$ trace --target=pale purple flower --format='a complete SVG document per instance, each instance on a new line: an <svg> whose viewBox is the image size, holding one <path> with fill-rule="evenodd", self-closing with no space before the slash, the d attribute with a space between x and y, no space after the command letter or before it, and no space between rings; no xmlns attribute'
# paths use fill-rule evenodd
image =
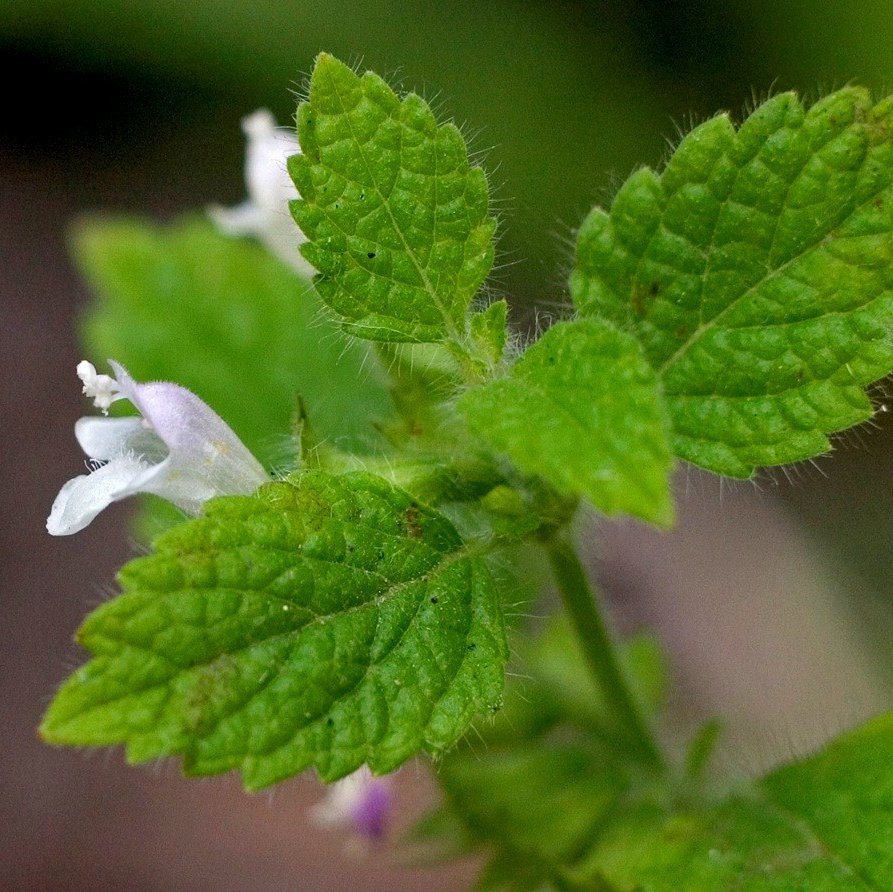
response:
<svg viewBox="0 0 893 892"><path fill-rule="evenodd" d="M392 805L392 784L390 776L380 777L374 776L367 766L363 765L353 773L331 785L324 799L314 807L311 814L314 821L321 826L347 829L357 836L371 842L380 841L384 836L389 822Z"/></svg>
<svg viewBox="0 0 893 892"><path fill-rule="evenodd" d="M300 153L300 146L294 134L277 128L275 119L267 109L261 109L242 119L242 128L247 138L245 177L249 196L248 201L232 208L213 207L209 209L210 216L220 230L228 235L238 236L247 235L256 237L273 253L303 276L310 277L315 271L302 256L298 246L307 240L290 215L289 202L299 195L286 169L288 156Z"/></svg>
<svg viewBox="0 0 893 892"><path fill-rule="evenodd" d="M83 417L76 422L75 435L93 467L91 474L76 477L65 484L54 501L46 528L51 535L68 535L84 529L108 504L137 493L152 493L172 502L188 514L197 515L206 500L219 495L249 494L269 479L264 469L223 420L195 394L177 384L165 382L137 383L118 362L110 361L115 377L97 373L93 365L83 360L76 368L85 392L106 415L111 404L120 399L129 400L142 416L121 418Z"/></svg>

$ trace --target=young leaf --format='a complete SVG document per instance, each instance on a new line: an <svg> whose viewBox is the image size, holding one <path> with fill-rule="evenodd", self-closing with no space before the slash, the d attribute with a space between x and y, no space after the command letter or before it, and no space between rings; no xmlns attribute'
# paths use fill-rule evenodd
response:
<svg viewBox="0 0 893 892"><path fill-rule="evenodd" d="M298 128L302 154L289 158L289 170L302 198L292 203L293 216L309 241L301 248L305 257L319 272L314 281L322 300L343 318L344 327L354 335L374 340L425 342L464 337L468 307L492 267L495 221L488 213L488 184L481 168L469 166L464 140L453 124L438 126L428 105L414 93L401 99L373 72L359 76L328 54L318 56L311 79L309 97L298 109Z"/></svg>
<svg viewBox="0 0 893 892"><path fill-rule="evenodd" d="M119 576L124 593L89 616L78 639L95 657L66 681L47 712L41 731L47 741L84 747L124 743L132 763L180 754L187 773L203 775L239 769L248 788L261 788L315 765L323 779L335 780L366 762L375 772L389 772L420 750L438 754L456 742L476 713L500 706L506 645L492 578L483 560L469 551L446 518L381 480L361 472L340 477L308 471L290 480L264 486L256 497L236 497L209 501L206 516L175 528L158 539L155 554L129 563Z"/></svg>
<svg viewBox="0 0 893 892"><path fill-rule="evenodd" d="M666 421L656 379L634 338L599 319L556 324L525 353L505 379L495 380L464 394L458 403L471 428L500 452L505 452L522 471L540 475L561 491L582 494L607 514L626 512L664 525L672 521L672 506L667 480L672 461L665 433Z"/></svg>
<svg viewBox="0 0 893 892"><path fill-rule="evenodd" d="M364 449L375 443L375 424L393 415L384 375L364 345L347 340L335 325L321 316L321 308L309 285L257 245L226 238L205 221L188 220L166 228L131 220L84 221L75 231L74 250L81 269L98 296L85 318L84 337L89 354L101 358L116 357L140 380L175 380L200 395L229 423L253 453L266 460L281 461L283 445L290 432L298 398L302 398L316 434L345 448Z"/></svg>
<svg viewBox="0 0 893 892"><path fill-rule="evenodd" d="M677 455L713 471L746 478L758 467L809 458L830 449L828 435L870 418L873 409L863 389L893 368L893 98L874 105L864 90L848 87L806 109L793 94L778 95L755 110L736 132L725 114L700 125L683 139L661 176L646 168L633 175L619 191L609 214L596 208L581 228L571 290L580 312L607 318L636 335L662 382L674 431L673 447Z"/></svg>
<svg viewBox="0 0 893 892"><path fill-rule="evenodd" d="M502 358L505 349L507 338L507 303L503 299L492 303L484 310L472 316L470 323L470 333L472 342L477 352L489 367L495 366Z"/></svg>

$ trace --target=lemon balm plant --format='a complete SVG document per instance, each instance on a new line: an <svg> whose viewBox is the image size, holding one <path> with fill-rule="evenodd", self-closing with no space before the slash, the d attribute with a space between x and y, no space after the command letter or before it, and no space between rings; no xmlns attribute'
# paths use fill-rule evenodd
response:
<svg viewBox="0 0 893 892"><path fill-rule="evenodd" d="M437 123L426 102L321 54L297 116L297 142L262 113L247 119L249 203L164 229L130 221L86 224L78 233L78 259L101 296L86 323L87 345L118 360L111 378L85 362L77 371L100 409L130 401L142 417L83 418L76 432L95 469L64 486L49 518L50 533L75 533L112 500L147 491L179 506L148 555L128 563L118 575L122 593L88 616L77 637L92 657L61 686L41 726L47 742L77 746L124 745L132 763L178 755L189 775L239 771L247 789L259 789L313 768L326 783L343 780L329 810L378 835L390 795L385 777L418 753L433 757L444 799L419 832L456 850L487 848L483 885L501 888L662 889L883 889L893 885L893 714L879 717L812 756L722 792L702 781L717 727L711 723L687 746L668 745L660 729L661 662L651 638L614 642L573 543L573 522L582 505L667 528L674 521L670 474L679 459L731 478L820 455L834 434L872 417L868 387L893 370L893 103L849 87L807 107L792 93L770 98L737 126L721 114L683 138L662 172L640 169L622 185L609 210L595 208L580 228L566 316L528 345L507 330L506 302L486 298L496 228L484 171L470 163L458 129ZM505 604L518 600L504 557L508 549L549 565L565 605L540 634L513 633L525 692L506 690ZM462 742L472 726L487 744L471 752Z"/></svg>

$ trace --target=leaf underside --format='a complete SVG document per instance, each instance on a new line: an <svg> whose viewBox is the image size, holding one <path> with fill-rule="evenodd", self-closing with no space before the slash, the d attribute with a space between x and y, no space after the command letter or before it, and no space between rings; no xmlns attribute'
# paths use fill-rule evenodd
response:
<svg viewBox="0 0 893 892"><path fill-rule="evenodd" d="M428 105L414 93L400 99L381 78L370 72L360 76L324 53L317 60L311 80L309 99L298 108L298 128L302 153L289 158L289 170L301 197L292 204L293 216L309 241L301 247L305 258L320 272L313 281L323 302L341 316L346 330L361 338L389 341L437 341L464 334L466 310L492 267L495 222L488 212L488 185L482 169L469 165L464 139L453 124L438 126Z"/></svg>
<svg viewBox="0 0 893 892"><path fill-rule="evenodd" d="M472 429L526 472L540 475L561 491L582 494L606 514L624 512L666 525L674 516L667 478L673 461L666 438L666 415L659 399L656 378L633 337L598 319L557 323L517 361L507 378L490 382L463 395L459 404Z"/></svg>
<svg viewBox="0 0 893 892"><path fill-rule="evenodd" d="M208 503L206 516L171 530L156 542L156 554L130 562L119 574L124 593L89 616L78 639L95 657L66 681L45 717L41 732L49 742L88 746L124 743L132 763L182 754L186 773L200 775L239 769L249 790L266 786L315 765L324 780L335 780L366 762L376 773L390 772L421 749L436 755L456 742L476 713L500 707L506 646L492 578L483 560L470 554L447 519L376 477L359 473L337 477L310 471L289 481L267 485L254 497L224 498Z"/></svg>
<svg viewBox="0 0 893 892"><path fill-rule="evenodd" d="M874 105L865 91L848 87L806 109L793 94L778 95L755 110L736 131L725 114L700 125L683 139L661 175L642 169L625 182L608 213L595 208L581 228L571 290L579 312L609 319L637 336L662 383L674 431L673 446L676 455L721 474L746 478L757 468L813 457L830 449L828 435L868 419L873 410L864 388L893 370L893 99Z"/></svg>

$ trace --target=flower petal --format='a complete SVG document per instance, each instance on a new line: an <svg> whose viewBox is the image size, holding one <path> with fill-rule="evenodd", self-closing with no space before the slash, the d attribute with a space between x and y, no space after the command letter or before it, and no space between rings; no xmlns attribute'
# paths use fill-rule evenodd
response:
<svg viewBox="0 0 893 892"><path fill-rule="evenodd" d="M207 209L212 221L223 234L232 236L255 235L262 231L265 218L264 211L250 201L230 208L213 205Z"/></svg>
<svg viewBox="0 0 893 892"><path fill-rule="evenodd" d="M328 788L325 798L311 809L311 819L323 827L343 827L370 841L380 840L385 834L392 807L391 776L375 777L367 766L363 765L358 770L336 782Z"/></svg>
<svg viewBox="0 0 893 892"><path fill-rule="evenodd" d="M269 479L262 466L231 429L211 408L192 392L178 385L166 382L136 383L122 365L110 360L122 393L137 409L169 450L169 457L158 466L160 478L166 479L166 486L175 484L180 477L204 481L205 500L215 495L230 494L250 494Z"/></svg>
<svg viewBox="0 0 893 892"><path fill-rule="evenodd" d="M300 153L300 146L294 132L278 128L274 117L267 109L261 109L242 119L242 127L247 139L245 170L245 176L249 199L246 203L230 209L213 207L209 211L211 217L221 231L229 235L252 235L258 238L268 250L304 277L311 278L315 271L300 253L299 247L306 239L292 218L289 208L289 202L300 196L288 173L287 162L289 156Z"/></svg>
<svg viewBox="0 0 893 892"><path fill-rule="evenodd" d="M287 162L288 156L300 153L300 147L295 134L277 128L274 116L267 109L261 109L243 119L242 126L248 140L245 173L250 201L265 212L282 213L290 219L287 203L299 195L288 173ZM291 226L293 238L299 233L293 220Z"/></svg>
<svg viewBox="0 0 893 892"><path fill-rule="evenodd" d="M53 504L46 526L51 535L69 535L84 529L106 506L122 497L121 491L127 488L131 481L151 466L147 463L131 456L121 455L88 475L81 475L69 481L62 487Z"/></svg>
<svg viewBox="0 0 893 892"><path fill-rule="evenodd" d="M200 513L202 505L211 498L222 495L238 494L231 489L218 489L200 469L195 469L186 464L178 465L169 457L159 464L147 465L143 471L134 477L119 491L115 493L115 500L140 493L150 493L169 501L188 514L196 516ZM245 495L254 489L243 489Z"/></svg>
<svg viewBox="0 0 893 892"><path fill-rule="evenodd" d="M126 453L132 454L153 462L162 461L169 452L158 436L146 426L142 419L137 417L113 418L87 416L79 419L75 424L75 435L82 449L90 458L102 461L110 460Z"/></svg>

